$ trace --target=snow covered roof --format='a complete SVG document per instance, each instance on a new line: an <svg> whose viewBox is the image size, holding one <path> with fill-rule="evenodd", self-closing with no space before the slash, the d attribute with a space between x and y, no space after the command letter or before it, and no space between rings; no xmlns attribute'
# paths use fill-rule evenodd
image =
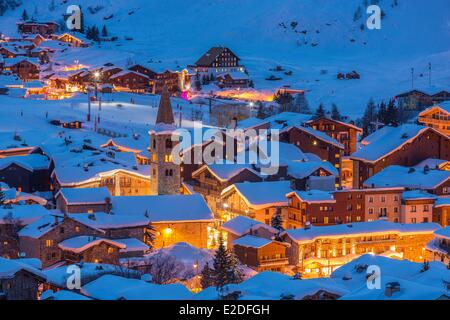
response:
<svg viewBox="0 0 450 320"><path fill-rule="evenodd" d="M448 227L437 230L436 230L434 234L438 237L443 238L450 239L450 226L448 226Z"/></svg>
<svg viewBox="0 0 450 320"><path fill-rule="evenodd" d="M422 189L429 190L434 189L445 182L450 178L450 171L438 170L431 170L425 171L425 170L406 167L396 165L392 165L375 174L364 182L364 187L402 187L416 189Z"/></svg>
<svg viewBox="0 0 450 320"><path fill-rule="evenodd" d="M114 79L130 74L136 75L145 78L150 78L147 75L139 73L134 71L128 70L124 70L122 71L117 73L111 76L110 79Z"/></svg>
<svg viewBox="0 0 450 320"><path fill-rule="evenodd" d="M344 286L328 278L293 280L292 277L278 272L265 271L257 274L239 284L227 286L227 291L231 292L236 291L240 291L242 296L240 300L279 300L284 295L293 295L295 300L300 300L310 295L313 295L322 290L337 296L342 296L350 292ZM218 295L216 288L211 288L204 290L197 295L195 299L204 300L208 300L217 299Z"/></svg>
<svg viewBox="0 0 450 320"><path fill-rule="evenodd" d="M38 239L50 231L61 223L63 219L63 215L52 214L48 214L43 216L38 220L34 221L34 222L29 224L19 231L19 237L29 237Z"/></svg>
<svg viewBox="0 0 450 320"><path fill-rule="evenodd" d="M44 273L36 268L28 264L20 261L22 260L6 259L0 256L0 279L4 279L11 278L18 272L24 270L30 273L39 278L43 281L45 281L46 277Z"/></svg>
<svg viewBox="0 0 450 320"><path fill-rule="evenodd" d="M114 240L96 237L94 236L79 236L77 237L71 238L63 241L58 244L59 248L66 251L70 251L78 254L83 252L87 250L104 242L112 246L118 247L119 249L124 250L127 248L125 244L121 242Z"/></svg>
<svg viewBox="0 0 450 320"><path fill-rule="evenodd" d="M429 193L422 190L412 190L408 191L404 191L402 194L402 199L405 200L433 200L437 198L437 196Z"/></svg>
<svg viewBox="0 0 450 320"><path fill-rule="evenodd" d="M275 129L282 130L291 127L295 126L299 126L312 119L312 115L308 114L304 114L291 112L283 112L264 119L251 118L244 120L238 122L238 128L244 129L248 129L259 126L264 125L271 129Z"/></svg>
<svg viewBox="0 0 450 320"><path fill-rule="evenodd" d="M180 283L164 285L158 285L135 279L130 279L112 275L105 275L89 283L82 287L81 292L86 295L99 300L116 300L120 299L133 300L189 300L193 298L193 294L184 286Z"/></svg>
<svg viewBox="0 0 450 320"><path fill-rule="evenodd" d="M424 169L427 165L429 169L439 169L446 165L450 163L450 161L441 159L436 159L430 158L423 160L423 161L413 167L420 169Z"/></svg>
<svg viewBox="0 0 450 320"><path fill-rule="evenodd" d="M65 199L67 203L71 205L78 204L104 204L107 198L111 198L111 195L106 187L102 187L98 188L63 188L56 194L55 199L60 195Z"/></svg>
<svg viewBox="0 0 450 320"><path fill-rule="evenodd" d="M125 248L121 248L119 252L129 252L142 251L146 251L150 249L150 247L141 241L135 238L125 238L123 239L114 239L114 241L121 244L125 246Z"/></svg>
<svg viewBox="0 0 450 320"><path fill-rule="evenodd" d="M293 191L286 195L289 197L294 195L296 196L304 202L309 203L335 203L336 201L332 192L323 191L319 190L310 190L308 191Z"/></svg>
<svg viewBox="0 0 450 320"><path fill-rule="evenodd" d="M252 230L256 230L261 227L273 233L273 234L277 234L278 230L270 226L256 220L243 216L237 216L237 217L226 222L221 226L221 230L222 229L238 236L242 236L246 234Z"/></svg>
<svg viewBox="0 0 450 320"><path fill-rule="evenodd" d="M329 144L333 145L341 149L345 149L345 146L341 143L339 142L335 139L329 136L323 132L318 130L316 130L310 127L300 126L294 126L295 128L304 132L316 138L317 139Z"/></svg>
<svg viewBox="0 0 450 320"><path fill-rule="evenodd" d="M215 164L209 164L205 165L191 174L194 176L205 170L209 171L219 180L224 182L229 180L238 175L244 171L250 172L259 177L258 172L253 169L251 165L245 164L227 163L219 164L213 163Z"/></svg>
<svg viewBox="0 0 450 320"><path fill-rule="evenodd" d="M47 156L39 154L30 154L25 156L13 156L2 158L0 158L0 170L10 166L10 165L15 164L29 171L42 170L48 169L50 164L50 160Z"/></svg>
<svg viewBox="0 0 450 320"><path fill-rule="evenodd" d="M233 241L233 245L236 246L236 245L246 247L259 249L273 242L272 240L251 235L246 235Z"/></svg>
<svg viewBox="0 0 450 320"><path fill-rule="evenodd" d="M17 221L22 225L27 225L33 223L37 221L43 217L50 215L50 211L49 211L40 205L33 204L31 205L14 205L9 208L4 207L0 208L0 224L6 221L10 221L10 219Z"/></svg>
<svg viewBox="0 0 450 320"><path fill-rule="evenodd" d="M339 174L337 169L328 161L290 161L288 167L288 175L294 178L298 179L302 179L308 177L316 171L322 169L330 173L331 175L336 176Z"/></svg>
<svg viewBox="0 0 450 320"><path fill-rule="evenodd" d="M241 72L235 71L237 72L229 72L218 74L216 78L224 78L228 75L229 76L234 80L248 80L249 78L249 77L246 73L242 72Z"/></svg>
<svg viewBox="0 0 450 320"><path fill-rule="evenodd" d="M434 206L435 208L447 206L450 206L450 197L437 197Z"/></svg>
<svg viewBox="0 0 450 320"><path fill-rule="evenodd" d="M72 291L64 290L62 290L55 292L51 290L48 290L42 293L41 300L46 300L67 301L81 301L92 300L92 299L83 295L76 293Z"/></svg>
<svg viewBox="0 0 450 320"><path fill-rule="evenodd" d="M407 143L409 143L414 140L420 135L429 130L437 131L429 127L413 124L406 124L396 127L386 126L366 137L362 142L363 147L352 154L351 159L360 160L368 162L376 162L397 150Z"/></svg>
<svg viewBox="0 0 450 320"><path fill-rule="evenodd" d="M290 187L290 181L274 181L272 182L247 182L234 184L222 191L222 195L226 194L235 189L243 198L249 207L257 210L274 206L288 206L288 200L285 195L293 190Z"/></svg>
<svg viewBox="0 0 450 320"><path fill-rule="evenodd" d="M8 58L4 59L5 66L8 67L12 66L18 63L25 61L34 65L38 67L40 66L39 60L36 58L32 58L20 56L19 56L12 58Z"/></svg>
<svg viewBox="0 0 450 320"><path fill-rule="evenodd" d="M214 217L212 212L201 195L197 194L191 195L168 195L146 196L122 196L112 197L112 212L119 216L127 215L148 216L149 221L153 223L164 222L180 222L203 221L213 221Z"/></svg>
<svg viewBox="0 0 450 320"><path fill-rule="evenodd" d="M88 213L83 213L69 214L68 216L72 219L81 223L95 228L104 230L109 229L131 228L136 227L143 227L149 225L149 219L143 215L127 215L111 214L100 212L90 214Z"/></svg>
<svg viewBox="0 0 450 320"><path fill-rule="evenodd" d="M394 233L431 233L441 228L439 224L435 223L407 224L402 224L379 220L375 221L369 222L361 222L350 224L344 224L328 226L311 226L309 229L301 228L293 230L288 230L282 233L297 242L308 242L317 238L323 237L332 238L336 237L337 238L347 235L348 236L352 235L353 236L361 234L382 234L387 232Z"/></svg>

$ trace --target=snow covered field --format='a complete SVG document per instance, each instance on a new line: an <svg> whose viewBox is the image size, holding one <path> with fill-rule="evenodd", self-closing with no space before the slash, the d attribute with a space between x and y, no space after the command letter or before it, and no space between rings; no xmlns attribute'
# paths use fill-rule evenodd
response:
<svg viewBox="0 0 450 320"><path fill-rule="evenodd" d="M448 19L449 8L446 0L421 1L389 0L377 1L386 15L383 19L381 30L359 29L366 19L364 0L284 0L275 3L271 0L218 0L214 1L202 0L188 3L181 0L134 0L126 1L104 0L85 0L81 3L85 18L85 25L107 26L110 35L119 37L119 41L88 49L74 49L61 54L56 58L71 65L75 59L88 66L102 65L107 62L122 64L129 60L146 63L155 68L186 66L193 63L212 46L223 45L229 47L241 57L258 89L274 91L284 85L307 90L307 97L314 108L322 101L328 109L335 102L345 114L354 118L361 115L370 97L386 100L411 88L411 68L415 69L414 87L433 92L450 86L450 25ZM53 11L47 9L51 0L42 0L38 5L33 1L28 1L14 11L8 11L0 19L0 30L9 36L17 33L16 24L25 7L30 15L35 15L42 21L49 19L59 21L67 6L58 4ZM361 73L361 80L336 80L336 73L353 71ZM269 70L278 65L293 73L290 77ZM283 79L279 81L265 81L270 74L280 75ZM432 64L432 85L430 89L428 75L428 63ZM134 40L125 40L126 36Z"/></svg>

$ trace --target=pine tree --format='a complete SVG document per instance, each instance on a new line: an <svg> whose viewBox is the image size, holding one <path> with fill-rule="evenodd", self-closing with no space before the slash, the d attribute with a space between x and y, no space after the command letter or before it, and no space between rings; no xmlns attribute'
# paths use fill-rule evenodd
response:
<svg viewBox="0 0 450 320"><path fill-rule="evenodd" d="M386 105L383 100L378 108L378 117L379 121L385 124L388 124L389 122L388 116L386 110Z"/></svg>
<svg viewBox="0 0 450 320"><path fill-rule="evenodd" d="M394 100L390 100L388 104L388 106L386 112L388 122L387 123L393 124L397 124L401 122L399 116L399 110L396 108Z"/></svg>
<svg viewBox="0 0 450 320"><path fill-rule="evenodd" d="M107 37L108 36L108 32L106 27L107 26L103 25L102 32L102 37Z"/></svg>
<svg viewBox="0 0 450 320"><path fill-rule="evenodd" d="M214 270L209 267L209 263L207 262L204 267L201 273L201 280L200 282L203 289L205 289L211 286L215 285L214 276Z"/></svg>
<svg viewBox="0 0 450 320"><path fill-rule="evenodd" d="M153 249L154 245L156 230L152 223L150 221L145 230L146 244L151 248L149 248L150 250Z"/></svg>
<svg viewBox="0 0 450 320"><path fill-rule="evenodd" d="M225 248L224 241L222 235L220 235L219 240L219 246L216 251L215 256L213 261L214 273L214 278L215 284L220 293L226 285L233 283L237 283L242 281L242 277L238 269L238 260L234 254Z"/></svg>
<svg viewBox="0 0 450 320"><path fill-rule="evenodd" d="M361 120L361 125L364 133L364 137L372 133L372 122L377 121L377 115L375 103L373 99L371 98L368 103L365 110L364 114Z"/></svg>
<svg viewBox="0 0 450 320"><path fill-rule="evenodd" d="M291 94L286 92L287 93L277 93L275 96L275 101L280 105L280 109L282 113L283 112L291 111L292 107L293 98Z"/></svg>
<svg viewBox="0 0 450 320"><path fill-rule="evenodd" d="M283 231L284 230L283 225L283 219L280 208L277 208L276 212L275 213L272 217L271 222L271 226L279 231Z"/></svg>
<svg viewBox="0 0 450 320"><path fill-rule="evenodd" d="M0 191L0 207L4 205L5 203L6 197L4 192L1 188Z"/></svg>
<svg viewBox="0 0 450 320"><path fill-rule="evenodd" d="M331 118L338 121L342 121L342 117L340 113L336 104L334 102L332 105L331 114Z"/></svg>
<svg viewBox="0 0 450 320"><path fill-rule="evenodd" d="M28 14L26 10L24 10L22 14L22 20L24 21L28 21L29 19L29 18Z"/></svg>
<svg viewBox="0 0 450 320"><path fill-rule="evenodd" d="M312 114L309 104L306 98L305 94L297 94L294 101L294 112L296 112L304 114Z"/></svg>
<svg viewBox="0 0 450 320"><path fill-rule="evenodd" d="M316 110L314 117L316 119L318 119L325 116L326 114L326 112L323 104L321 103L317 109Z"/></svg>

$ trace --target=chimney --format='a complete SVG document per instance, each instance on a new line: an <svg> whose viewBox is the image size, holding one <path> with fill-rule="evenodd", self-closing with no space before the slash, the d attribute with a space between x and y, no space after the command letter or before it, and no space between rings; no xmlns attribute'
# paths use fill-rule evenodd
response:
<svg viewBox="0 0 450 320"><path fill-rule="evenodd" d="M400 284L397 282L390 282L386 284L385 289L385 296L388 297L392 297L392 296L395 292L399 292L400 290Z"/></svg>
<svg viewBox="0 0 450 320"><path fill-rule="evenodd" d="M311 224L308 220L305 224L304 229L307 230L311 229Z"/></svg>

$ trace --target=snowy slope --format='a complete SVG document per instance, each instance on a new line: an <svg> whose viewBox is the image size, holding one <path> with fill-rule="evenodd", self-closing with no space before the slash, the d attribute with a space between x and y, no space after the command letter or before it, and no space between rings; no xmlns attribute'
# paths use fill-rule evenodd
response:
<svg viewBox="0 0 450 320"><path fill-rule="evenodd" d="M423 89L428 87L427 62L433 63L433 86L450 88L450 6L447 0L397 0L398 5L394 6L394 0L379 0L379 5L386 14L380 30L361 30L360 26L366 22L364 0L284 0L275 2L271 0L199 0L195 1L175 0L84 0L82 8L85 13L85 25L107 26L110 34L120 37L119 43L104 45L96 50L78 50L62 58L72 62L75 58L88 65L125 61L130 58L136 61L162 61L161 65L173 67L191 64L210 47L216 45L227 45L240 56L252 75L258 88L273 89L285 85L306 89L313 106L322 101L328 106L333 102L353 116L360 115L368 98L385 99L411 88L410 68L414 67L416 71L415 86ZM9 34L15 32L15 24L25 7L30 16L36 15L39 20L59 20L67 5L55 0L56 7L52 12L47 7L52 0L28 1L24 5L0 18L0 31ZM274 82L264 81L276 64L294 72L292 76L283 76L283 80ZM356 69L363 78L359 81L336 81L336 72L348 72ZM354 14L361 7L361 17L354 22ZM131 41L124 40L125 37L133 37Z"/></svg>

